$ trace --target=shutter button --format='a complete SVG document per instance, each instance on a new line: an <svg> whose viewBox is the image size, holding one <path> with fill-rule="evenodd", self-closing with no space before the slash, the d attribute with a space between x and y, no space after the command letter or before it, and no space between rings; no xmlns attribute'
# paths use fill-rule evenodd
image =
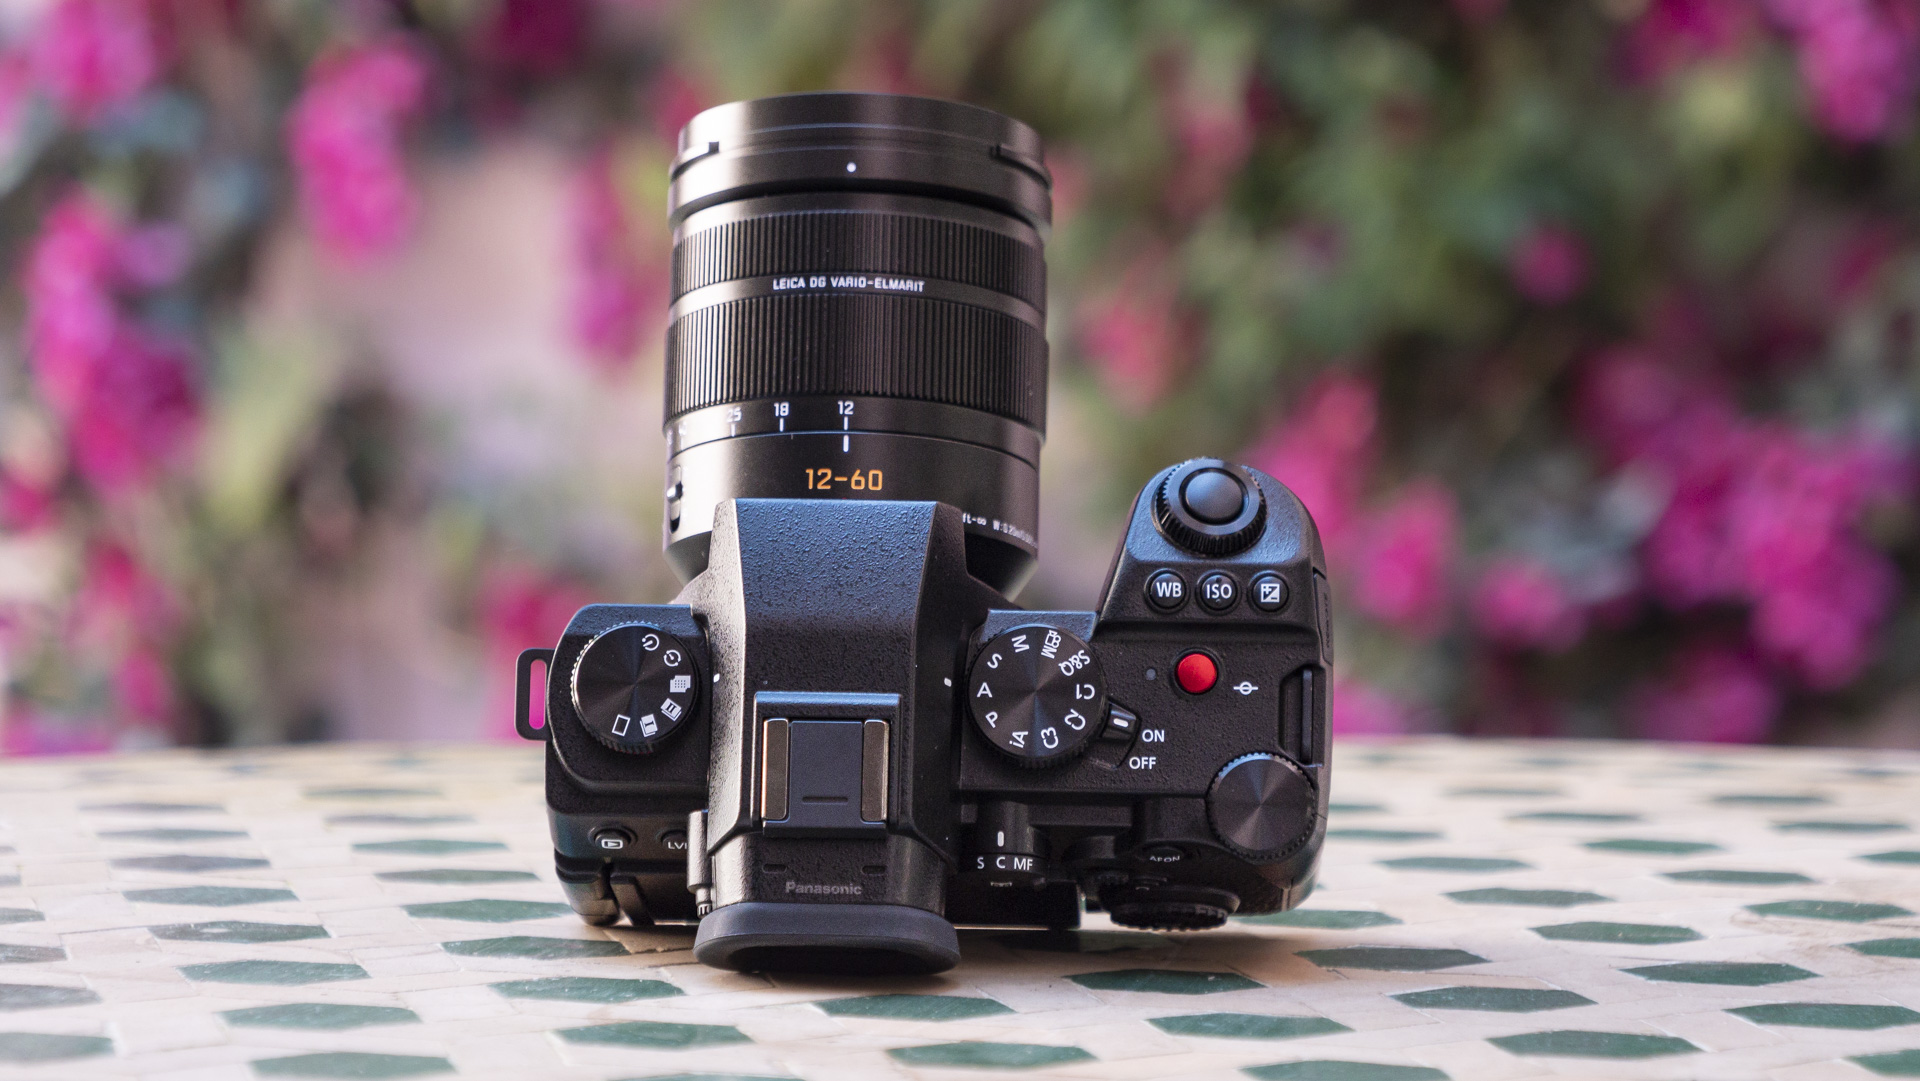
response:
<svg viewBox="0 0 1920 1081"><path fill-rule="evenodd" d="M1246 489L1237 477L1221 469L1204 469L1192 475L1182 488L1181 500L1186 510L1196 518L1210 525L1222 525L1240 516L1245 502Z"/></svg>
<svg viewBox="0 0 1920 1081"><path fill-rule="evenodd" d="M1218 681L1218 668L1213 658L1204 652L1195 651L1185 654L1177 663L1175 673L1177 684L1188 694L1197 695L1208 692Z"/></svg>

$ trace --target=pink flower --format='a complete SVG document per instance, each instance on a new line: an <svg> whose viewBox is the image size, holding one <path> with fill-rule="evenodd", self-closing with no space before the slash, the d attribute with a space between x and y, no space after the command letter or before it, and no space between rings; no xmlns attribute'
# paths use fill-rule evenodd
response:
<svg viewBox="0 0 1920 1081"><path fill-rule="evenodd" d="M176 697L172 676L165 661L154 649L136 648L123 655L113 675L114 691L122 716L136 723L151 726L163 726L171 720L175 711Z"/></svg>
<svg viewBox="0 0 1920 1081"><path fill-rule="evenodd" d="M1164 96L1167 106L1165 120L1177 149L1175 171L1165 186L1164 195L1168 208L1177 216L1190 218L1217 202L1245 162L1254 144L1254 123L1245 93L1224 98L1197 93L1189 88L1179 88Z"/></svg>
<svg viewBox="0 0 1920 1081"><path fill-rule="evenodd" d="M492 570L480 590L479 612L488 670L493 681L488 697L490 701L491 731L499 738L514 739L513 665L523 649L548 647L557 642L575 612L595 599L578 586L525 567L506 567ZM532 704L534 723L542 723L543 705L537 701Z"/></svg>
<svg viewBox="0 0 1920 1081"><path fill-rule="evenodd" d="M678 67L667 67L655 80L649 91L649 102L655 131L671 146L676 145L680 133L685 124L709 105L707 97L695 83Z"/></svg>
<svg viewBox="0 0 1920 1081"><path fill-rule="evenodd" d="M354 263L391 251L404 239L417 212L417 201L405 171L401 141L405 125L423 106L428 74L424 60L406 43L391 40L336 53L315 63L288 119L289 151L295 165L304 212L321 241L337 258Z"/></svg>
<svg viewBox="0 0 1920 1081"><path fill-rule="evenodd" d="M0 756L33 756L104 753L113 749L113 733L106 725L51 718L38 711L15 703L0 720Z"/></svg>
<svg viewBox="0 0 1920 1081"><path fill-rule="evenodd" d="M176 460L198 430L200 404L192 354L186 347L129 329L117 336L111 349L100 358L81 408L68 418L75 465L82 476L106 493L129 490Z"/></svg>
<svg viewBox="0 0 1920 1081"><path fill-rule="evenodd" d="M1093 363L1110 395L1128 411L1143 412L1165 394L1181 364L1192 328L1180 316L1173 288L1158 274L1158 260L1149 257L1136 260L1111 292L1085 301L1077 312L1079 345Z"/></svg>
<svg viewBox="0 0 1920 1081"><path fill-rule="evenodd" d="M159 75L160 60L146 0L60 0L34 37L31 46L32 63L38 82L64 112L84 124L92 121L108 110L138 97Z"/></svg>
<svg viewBox="0 0 1920 1081"><path fill-rule="evenodd" d="M1509 556L1495 560L1483 571L1471 594L1470 610L1477 628L1484 637L1502 645L1556 652L1568 648L1578 641L1585 629L1584 613L1568 592L1562 580L1543 564L1531 558Z"/></svg>
<svg viewBox="0 0 1920 1081"><path fill-rule="evenodd" d="M1640 687L1629 698L1639 732L1646 738L1699 742L1749 743L1764 740L1783 703L1780 692L1763 668L1747 654L1722 646L1703 646L1683 652L1666 680Z"/></svg>
<svg viewBox="0 0 1920 1081"><path fill-rule="evenodd" d="M111 292L120 228L107 209L84 193L76 192L61 200L45 218L27 259L23 288L27 299L26 336L40 390L57 412L69 415L80 409L99 358L108 352L118 331L118 312Z"/></svg>
<svg viewBox="0 0 1920 1081"><path fill-rule="evenodd" d="M1755 20L1751 0L1652 0L1624 37L1623 58L1627 76L1637 80L1659 80L1693 61L1727 56L1749 37Z"/></svg>
<svg viewBox="0 0 1920 1081"><path fill-rule="evenodd" d="M573 181L571 212L575 278L572 319L574 337L592 358L606 366L617 365L633 356L650 315L663 307L663 287L658 275L647 275L634 251L637 238L616 186L611 152L601 151L582 169Z"/></svg>
<svg viewBox="0 0 1920 1081"><path fill-rule="evenodd" d="M1775 19L1791 34L1798 47L1801 79L1812 98L1816 120L1832 134L1850 142L1864 142L1890 135L1914 93L1920 49L1920 16L1910 4L1869 0L1771 0L1769 7Z"/></svg>
<svg viewBox="0 0 1920 1081"><path fill-rule="evenodd" d="M131 285L151 289L167 285L178 279L188 266L192 256L192 238L186 229L177 223L163 222L143 226L130 230L122 237L117 255L119 276Z"/></svg>
<svg viewBox="0 0 1920 1081"><path fill-rule="evenodd" d="M106 493L118 493L141 483L177 458L196 430L200 407L191 352L181 344L164 342L122 320L112 291L126 276L124 232L105 207L80 192L62 200L48 216L28 258L24 288L28 303L27 333L33 368L41 393L65 425L74 463L83 477Z"/></svg>
<svg viewBox="0 0 1920 1081"><path fill-rule="evenodd" d="M483 52L495 62L517 73L539 77L549 76L562 72L573 63L586 43L592 10L586 0L504 0L497 5L482 42Z"/></svg>
<svg viewBox="0 0 1920 1081"><path fill-rule="evenodd" d="M1341 373L1322 377L1304 393L1300 407L1247 452L1244 460L1280 480L1299 497L1314 519L1326 548L1331 552L1345 549L1347 536L1357 521L1365 478L1372 462L1372 439L1377 421L1376 391L1370 382Z"/></svg>
<svg viewBox="0 0 1920 1081"><path fill-rule="evenodd" d="M1329 725L1334 735L1384 735L1407 734L1423 727L1418 722L1417 711L1374 686L1352 679L1343 679L1336 682L1331 689Z"/></svg>
<svg viewBox="0 0 1920 1081"><path fill-rule="evenodd" d="M0 529L16 533L29 533L53 524L57 516L56 493L49 487L10 471L0 472Z"/></svg>
<svg viewBox="0 0 1920 1081"><path fill-rule="evenodd" d="M1559 305L1573 298L1584 288L1588 273L1588 259L1586 247L1579 235L1559 224L1549 222L1534 225L1519 237L1510 254L1510 267L1516 288L1526 298L1543 305Z"/></svg>
<svg viewBox="0 0 1920 1081"><path fill-rule="evenodd" d="M1451 570L1456 545L1457 517L1452 494L1436 482L1420 480L1407 486L1388 506L1376 513L1364 527L1352 561L1351 579L1356 608L1389 626L1418 637L1430 637L1442 630L1449 611Z"/></svg>

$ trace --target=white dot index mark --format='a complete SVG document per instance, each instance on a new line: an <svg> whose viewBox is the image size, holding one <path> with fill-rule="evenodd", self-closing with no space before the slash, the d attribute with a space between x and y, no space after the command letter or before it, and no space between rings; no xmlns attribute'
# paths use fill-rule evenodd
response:
<svg viewBox="0 0 1920 1081"><path fill-rule="evenodd" d="M952 686L952 682L951 678L943 678L943 682L946 686L950 687Z"/></svg>
<svg viewBox="0 0 1920 1081"><path fill-rule="evenodd" d="M847 163L846 170L847 172L852 173L857 171L857 164L851 161Z"/></svg>

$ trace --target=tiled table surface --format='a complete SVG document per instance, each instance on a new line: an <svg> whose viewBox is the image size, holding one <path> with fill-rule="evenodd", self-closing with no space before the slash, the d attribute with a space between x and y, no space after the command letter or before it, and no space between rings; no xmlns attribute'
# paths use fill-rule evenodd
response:
<svg viewBox="0 0 1920 1081"><path fill-rule="evenodd" d="M1862 1079L1920 1075L1919 756L1881 753L1428 740L1340 747L1323 886L1303 910L1193 935L1117 931L1097 917L1079 934L963 932L964 965L943 976L874 980L768 977L714 971L692 962L689 935L585 927L559 902L541 808L538 748L326 746L283 751L0 762L0 1078L464 1077L521 1078L741 1077L826 1079L979 1077L985 1070L1060 1077L1396 1081L1536 1078Z"/></svg>

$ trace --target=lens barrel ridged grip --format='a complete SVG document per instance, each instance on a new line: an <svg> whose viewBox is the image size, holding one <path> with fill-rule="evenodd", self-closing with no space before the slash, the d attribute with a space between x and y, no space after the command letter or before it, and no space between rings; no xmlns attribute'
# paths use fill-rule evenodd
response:
<svg viewBox="0 0 1920 1081"><path fill-rule="evenodd" d="M589 734L606 747L624 753L650 753L690 721L700 693L699 674L685 645L673 636L653 626L635 623L611 627L592 638L576 659L571 676L572 705Z"/></svg>
<svg viewBox="0 0 1920 1081"><path fill-rule="evenodd" d="M1297 851L1312 835L1318 809L1316 787L1299 766L1282 756L1265 753L1243 755L1227 764L1213 782L1206 799L1209 819L1222 845L1244 858L1263 862L1283 859Z"/></svg>
<svg viewBox="0 0 1920 1081"><path fill-rule="evenodd" d="M1042 625L1029 625L999 634L983 647L970 670L968 683L970 708L978 730L988 742L1023 768L1041 767L1067 761L1085 749L1105 722L1108 702L1103 672L1089 645L1069 632Z"/></svg>
<svg viewBox="0 0 1920 1081"><path fill-rule="evenodd" d="M1207 557L1225 557L1245 550L1258 540L1267 520L1265 498L1257 479L1245 468L1221 459L1192 459L1170 470L1156 487L1153 504L1154 523L1165 538L1184 550Z"/></svg>

